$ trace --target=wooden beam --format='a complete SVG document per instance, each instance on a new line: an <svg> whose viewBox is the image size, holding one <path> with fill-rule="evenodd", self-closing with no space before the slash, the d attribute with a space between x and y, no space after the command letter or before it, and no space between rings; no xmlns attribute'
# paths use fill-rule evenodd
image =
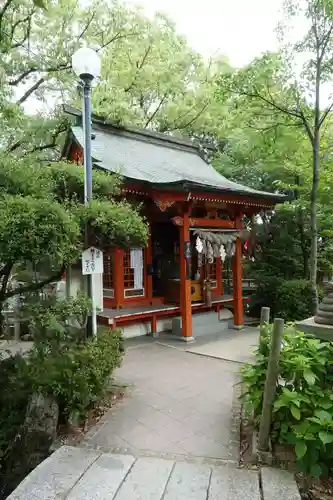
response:
<svg viewBox="0 0 333 500"><path fill-rule="evenodd" d="M118 248L115 248L114 253L113 269L114 291L114 298L115 304L117 308L123 307L124 303L124 251Z"/></svg>
<svg viewBox="0 0 333 500"><path fill-rule="evenodd" d="M218 229L235 229L235 221L226 220L218 219L196 218L189 218L189 225L190 227ZM171 219L173 223L178 226L184 226L184 217L177 216Z"/></svg>
<svg viewBox="0 0 333 500"><path fill-rule="evenodd" d="M244 328L244 312L242 292L242 276L243 272L242 265L242 241L238 237L235 243L235 254L233 260L233 288L234 310L234 324L235 328L240 329Z"/></svg>
<svg viewBox="0 0 333 500"><path fill-rule="evenodd" d="M188 340L192 339L192 318L191 295L191 281L187 275L187 265L185 257L185 242L190 241L189 218L188 207L186 207L183 216L183 224L180 228L180 253L179 257L180 267L180 303L182 322L182 336L184 340Z"/></svg>
<svg viewBox="0 0 333 500"><path fill-rule="evenodd" d="M272 209L279 202L263 197L258 199L250 196L245 196L234 194L230 194L217 192L214 194L209 193L205 193L193 192L190 197L190 199L195 201L202 202L226 203L228 206L229 204L241 207L242 210L248 207L258 207L257 214L261 208L265 208Z"/></svg>

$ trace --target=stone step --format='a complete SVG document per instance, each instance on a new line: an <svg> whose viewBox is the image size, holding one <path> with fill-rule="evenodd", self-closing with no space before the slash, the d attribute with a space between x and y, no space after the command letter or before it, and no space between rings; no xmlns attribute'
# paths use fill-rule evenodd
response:
<svg viewBox="0 0 333 500"><path fill-rule="evenodd" d="M263 467L261 470L261 478L263 497L264 500L302 500L293 474L284 470L267 467Z"/></svg>
<svg viewBox="0 0 333 500"><path fill-rule="evenodd" d="M155 500L232 500L261 500L258 471L237 468L231 465L212 465L196 463L180 462L158 458L146 457L135 458L134 456L102 453L88 449L63 446L35 469L8 498L8 500ZM287 472L268 468L262 468L263 500L300 500L296 484L292 475Z"/></svg>
<svg viewBox="0 0 333 500"><path fill-rule="evenodd" d="M228 467L224 466L225 467L215 467L212 471L208 500L260 500L261 498L259 486L259 476L258 471Z"/></svg>
<svg viewBox="0 0 333 500"><path fill-rule="evenodd" d="M333 296L330 294L325 296L324 297L322 301L322 303L329 305L333 305Z"/></svg>
<svg viewBox="0 0 333 500"><path fill-rule="evenodd" d="M333 304L329 304L322 302L324 303L319 304L318 310L321 311L325 311L331 313L332 316L333 312Z"/></svg>
<svg viewBox="0 0 333 500"><path fill-rule="evenodd" d="M83 450L78 448L67 446L62 446L35 469L31 472L9 496L6 500L54 500L62 498L66 498L65 494L69 493L73 487L80 478L99 457L101 453L91 450Z"/></svg>
<svg viewBox="0 0 333 500"><path fill-rule="evenodd" d="M192 330L194 338L215 334L219 332L224 332L228 331L229 325L229 321L233 319L233 313L228 309L222 309L219 314L214 311L207 312L194 314L192 316ZM181 336L182 334L182 317L177 317L172 319L172 332L174 335Z"/></svg>

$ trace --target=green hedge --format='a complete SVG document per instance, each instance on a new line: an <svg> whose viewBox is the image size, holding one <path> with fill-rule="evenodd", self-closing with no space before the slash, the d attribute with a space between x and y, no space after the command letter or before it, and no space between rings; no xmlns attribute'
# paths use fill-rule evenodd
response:
<svg viewBox="0 0 333 500"><path fill-rule="evenodd" d="M262 306L270 307L272 316L277 316L289 321L294 321L307 318L312 315L314 298L310 282L302 279L288 280L284 280L278 277L272 276L259 276L257 279L257 291L251 303L257 304L257 311L258 315Z"/></svg>
<svg viewBox="0 0 333 500"><path fill-rule="evenodd" d="M276 306L275 307L277 316L290 321L305 319L312 315L314 298L314 295L311 288L311 283L306 280L293 280L289 281L283 281L277 288Z"/></svg>
<svg viewBox="0 0 333 500"><path fill-rule="evenodd" d="M107 328L99 331L97 340L91 340L77 344L63 346L62 350L49 353L41 352L35 348L31 353L28 360L28 374L33 392L38 392L56 397L63 419L67 419L73 414L84 416L88 408L105 394L111 376L116 367L120 366L123 350L121 333Z"/></svg>

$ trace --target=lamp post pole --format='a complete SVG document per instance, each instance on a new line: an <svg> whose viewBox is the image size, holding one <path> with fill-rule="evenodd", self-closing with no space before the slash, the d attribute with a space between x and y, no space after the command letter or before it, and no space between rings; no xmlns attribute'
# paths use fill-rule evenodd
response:
<svg viewBox="0 0 333 500"><path fill-rule="evenodd" d="M86 205L90 206L92 199L92 167L91 144L91 87L92 79L90 75L80 75L83 82L83 119L84 141L84 201Z"/></svg>
<svg viewBox="0 0 333 500"><path fill-rule="evenodd" d="M91 143L91 84L93 79L91 75L87 74L80 75L83 83L83 120L84 142L84 202L86 206L91 206L92 198L92 166ZM88 275L86 284L87 288L87 294L91 302L91 315L88 316L87 327L87 332L88 336L97 337L97 325L96 310L94 292L94 278L92 274ZM85 245L87 249L89 246L89 236L88 227L86 224L85 233Z"/></svg>
<svg viewBox="0 0 333 500"><path fill-rule="evenodd" d="M88 48L80 48L72 55L72 66L74 71L81 80L83 84L83 107L82 105L83 117L84 147L84 204L90 208L92 200L92 169L91 134L91 95L92 83L95 77L99 77L101 66L99 55L93 50ZM97 337L97 331L96 310L94 292L94 282L92 274L87 274L87 294L91 301L91 315L88 316L87 329L88 336ZM85 233L85 247L89 248L89 228L86 224Z"/></svg>

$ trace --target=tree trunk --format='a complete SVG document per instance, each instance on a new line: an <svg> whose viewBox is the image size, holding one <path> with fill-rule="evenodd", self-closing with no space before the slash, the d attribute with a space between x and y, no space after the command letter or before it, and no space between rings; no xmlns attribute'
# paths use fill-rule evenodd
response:
<svg viewBox="0 0 333 500"><path fill-rule="evenodd" d="M317 222L317 205L319 176L319 161L320 139L320 88L321 66L320 59L317 59L315 98L315 110L313 133L313 142L312 146L313 156L313 167L312 184L310 202L310 215L311 237L310 271L310 277L311 287L313 294L313 315L317 313L318 305L317 272L318 235Z"/></svg>
<svg viewBox="0 0 333 500"><path fill-rule="evenodd" d="M304 228L304 220L303 216L302 209L299 209L298 214L298 226L300 237L300 243L303 263L303 278L307 280L309 277L309 261L308 246Z"/></svg>
<svg viewBox="0 0 333 500"><path fill-rule="evenodd" d="M317 213L317 198L318 194L319 172L319 131L317 131L314 140L315 144L313 150L313 177L311 193L310 204L311 235L311 243L310 266L310 281L314 299L313 304L313 314L317 314L318 302L317 279L317 256L318 246Z"/></svg>
<svg viewBox="0 0 333 500"><path fill-rule="evenodd" d="M1 338L4 334L5 318L3 312L4 301L0 301L0 336Z"/></svg>

